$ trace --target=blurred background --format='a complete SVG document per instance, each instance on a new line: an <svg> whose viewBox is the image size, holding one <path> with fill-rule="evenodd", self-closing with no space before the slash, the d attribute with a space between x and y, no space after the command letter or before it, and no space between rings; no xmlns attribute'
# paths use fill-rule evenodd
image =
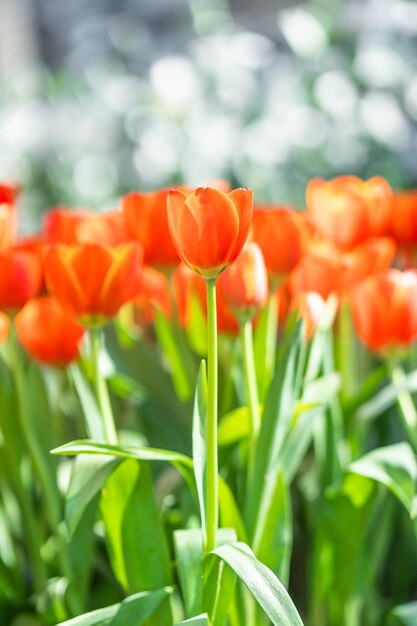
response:
<svg viewBox="0 0 417 626"><path fill-rule="evenodd" d="M295 203L302 207L306 181L311 177L353 173L366 178L378 173L385 176L397 188L417 187L417 3L409 0L318 0L304 3L289 0L56 0L0 0L0 180L19 182L22 186L23 230L34 231L42 211L56 204L102 209L116 205L119 195L133 189L148 190L181 182L196 185L213 178L225 178L235 185L253 186L257 202Z"/></svg>

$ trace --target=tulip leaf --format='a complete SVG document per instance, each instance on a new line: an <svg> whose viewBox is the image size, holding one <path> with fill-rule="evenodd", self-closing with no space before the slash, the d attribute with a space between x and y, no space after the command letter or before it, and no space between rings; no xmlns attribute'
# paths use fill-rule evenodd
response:
<svg viewBox="0 0 417 626"><path fill-rule="evenodd" d="M233 444L247 437L249 433L250 423L249 407L239 407L224 415L219 424L218 435L218 442L219 446L225 446Z"/></svg>
<svg viewBox="0 0 417 626"><path fill-rule="evenodd" d="M266 614L275 626L303 626L302 621L290 597L282 584L272 571L258 560L246 544L239 542L232 544L226 544L214 550L211 554L215 555L229 565L250 591Z"/></svg>
<svg viewBox="0 0 417 626"><path fill-rule="evenodd" d="M219 474L219 511L222 527L227 528L233 528L236 532L238 539L242 541L247 541L247 534L245 526L241 516L241 514L232 491L226 481Z"/></svg>
<svg viewBox="0 0 417 626"><path fill-rule="evenodd" d="M187 401L192 397L194 376L193 365L188 347L179 335L180 329L173 326L159 309L155 306L154 311L155 316L154 320L155 332L170 364L170 370L175 388L179 398L183 401Z"/></svg>
<svg viewBox="0 0 417 626"><path fill-rule="evenodd" d="M148 618L154 614L163 601L167 599L172 592L171 588L167 587L155 591L143 592L132 595L127 598L120 603L96 610L60 623L56 626L141 626Z"/></svg>
<svg viewBox="0 0 417 626"><path fill-rule="evenodd" d="M301 375L297 366L303 340L301 324L296 323L287 335L279 354L276 372L267 394L261 428L257 443L253 477L249 487L246 505L246 514L249 528L253 534L255 529L256 519L261 506L266 506L270 500L274 491L279 470L284 442L290 427L296 404L296 390L299 385L296 379ZM265 505L261 504L264 499Z"/></svg>
<svg viewBox="0 0 417 626"><path fill-rule="evenodd" d="M210 621L208 618L207 614L202 614L197 616L196 616L176 624L175 626L181 626L187 624L190 626L212 626Z"/></svg>
<svg viewBox="0 0 417 626"><path fill-rule="evenodd" d="M171 578L168 547L155 498L150 471L147 463L128 459L119 466L107 480L102 492L101 508L113 571L127 593L158 589L171 583ZM160 608L152 624L166 623L169 606Z"/></svg>
<svg viewBox="0 0 417 626"><path fill-rule="evenodd" d="M290 494L281 471L278 475L275 490L266 510L261 511L256 528L253 547L256 554L260 561L272 570L287 587L289 576L289 570L292 547L292 511Z"/></svg>
<svg viewBox="0 0 417 626"><path fill-rule="evenodd" d="M87 506L94 498L100 490L110 474L121 461L118 459L112 459L106 456L87 456L83 455L76 458L72 468L71 478L65 504L65 516L70 536L74 533L80 521Z"/></svg>
<svg viewBox="0 0 417 626"><path fill-rule="evenodd" d="M204 544L207 538L206 521L206 502L207 498L206 489L207 454L206 447L206 430L207 408L207 386L206 365L204 360L202 360L198 375L195 395L193 417L193 452L194 472L200 509L200 513Z"/></svg>
<svg viewBox="0 0 417 626"><path fill-rule="evenodd" d="M203 585L204 563L203 538L202 533L200 529L189 529L185 530L179 530L174 532L174 544L181 590L184 600L186 615L192 615L203 609ZM219 528L217 536L218 546L236 541L236 534L233 529ZM217 578L212 585L216 591L222 586L218 583ZM211 585L206 583L206 587Z"/></svg>
<svg viewBox="0 0 417 626"><path fill-rule="evenodd" d="M413 602L401 605L396 607L390 612L388 617L387 626L417 626L417 602Z"/></svg>
<svg viewBox="0 0 417 626"><path fill-rule="evenodd" d="M97 441L105 441L106 437L103 428L103 421L93 393L78 365L72 364L68 370L75 387L84 415L87 428L88 436Z"/></svg>
<svg viewBox="0 0 417 626"><path fill-rule="evenodd" d="M414 514L414 499L416 494L415 485L417 477L417 464L415 456L411 447L408 443L403 442L373 450L349 465L348 470L349 473L375 481L387 487L393 494L405 507L411 515Z"/></svg>
<svg viewBox="0 0 417 626"><path fill-rule="evenodd" d="M197 529L188 529L174 531L174 544L180 585L185 607L185 612L187 616L192 615L202 610L203 569L204 562L203 539L201 530Z"/></svg>

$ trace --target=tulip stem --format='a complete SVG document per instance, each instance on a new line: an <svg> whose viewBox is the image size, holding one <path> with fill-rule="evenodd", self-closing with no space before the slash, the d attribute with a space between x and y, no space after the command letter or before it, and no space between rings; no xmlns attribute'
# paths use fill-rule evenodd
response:
<svg viewBox="0 0 417 626"><path fill-rule="evenodd" d="M390 363L389 365L392 381L397 394L397 400L404 426L409 436L411 442L415 451L417 451L417 411L408 386L407 376L402 367L397 364Z"/></svg>
<svg viewBox="0 0 417 626"><path fill-rule="evenodd" d="M249 435L248 440L249 446L247 484L250 485L253 472L256 449L256 443L260 425L259 404L254 357L252 324L252 320L243 320L240 325L240 333L243 356L246 391L246 399L249 411Z"/></svg>
<svg viewBox="0 0 417 626"><path fill-rule="evenodd" d="M207 358L208 363L207 372L207 388L208 392L207 405L207 507L207 539L205 549L206 555L217 547L218 510L218 461L217 438L218 403L218 365L217 342L216 284L216 279L206 279L206 285L207 295L208 335Z"/></svg>
<svg viewBox="0 0 417 626"><path fill-rule="evenodd" d="M100 371L100 354L102 346L102 331L99 329L90 329L90 333L91 354L93 382L97 401L102 420L104 435L107 442L113 444L117 444L118 440L111 403L105 378Z"/></svg>

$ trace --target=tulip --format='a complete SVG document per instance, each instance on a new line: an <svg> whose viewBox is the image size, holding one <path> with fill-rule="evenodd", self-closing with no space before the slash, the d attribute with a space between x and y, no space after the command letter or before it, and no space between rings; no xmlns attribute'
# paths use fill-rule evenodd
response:
<svg viewBox="0 0 417 626"><path fill-rule="evenodd" d="M311 339L318 324L319 320L323 313L325 305L325 301L320 294L313 292L305 292L299 294L292 303L292 308L299 310L299 317L303 318L305 325L305 336L307 340Z"/></svg>
<svg viewBox="0 0 417 626"><path fill-rule="evenodd" d="M75 246L67 246L63 244L57 244L47 247L44 258L46 281L50 293L54 295L64 309L70 314L80 318L85 325L102 325L108 318L113 317L124 304L133 298L137 282L142 253L137 243L131 242L115 247L101 246L97 244L82 244Z"/></svg>
<svg viewBox="0 0 417 626"><path fill-rule="evenodd" d="M78 357L79 345L84 333L84 328L66 314L55 299L51 297L42 297L29 300L15 318L15 324L17 335L21 344L33 359L48 365L63 366L67 365Z"/></svg>
<svg viewBox="0 0 417 626"><path fill-rule="evenodd" d="M4 310L13 311L22 307L26 302L40 291L43 278L41 261L38 252L34 252L27 250L21 250L15 248L0 254L0 308Z"/></svg>
<svg viewBox="0 0 417 626"><path fill-rule="evenodd" d="M149 266L145 266L141 268L137 287L135 291L133 302L138 316L139 323L142 325L151 325L154 319L154 307L158 308L166 318L170 318L172 310L168 279L163 273Z"/></svg>
<svg viewBox="0 0 417 626"><path fill-rule="evenodd" d="M176 266L179 260L179 256L172 240L168 225L167 204L168 189L148 193L132 192L122 198L122 208L130 236L143 246L144 254L144 262L148 265L159 266L167 268Z"/></svg>
<svg viewBox="0 0 417 626"><path fill-rule="evenodd" d="M412 191L396 193L394 196L393 209L391 220L391 234L399 245L417 244L417 189Z"/></svg>
<svg viewBox="0 0 417 626"><path fill-rule="evenodd" d="M96 213L78 210L72 211L59 207L48 212L44 218L44 237L46 242L51 243L61 243L69 245L75 245L81 243L93 243L110 246L120 245L128 240L128 235L124 215L119 211L114 210L101 213Z"/></svg>
<svg viewBox="0 0 417 626"><path fill-rule="evenodd" d="M15 244L17 233L17 222L15 206L14 205L18 192L16 187L3 184L0 184L0 251L4 252L10 249Z"/></svg>
<svg viewBox="0 0 417 626"><path fill-rule="evenodd" d="M266 304L268 297L268 278L264 259L260 248L255 242L246 243L236 261L219 277L218 287L228 308L232 311L238 319L252 319L257 312Z"/></svg>
<svg viewBox="0 0 417 626"><path fill-rule="evenodd" d="M306 195L307 209L314 225L322 236L332 241L343 250L349 250L363 242L370 237L378 237L388 233L392 209L392 191L386 180L380 177L375 177L365 181L353 176L341 176L327 182L321 179L313 179L307 186Z"/></svg>
<svg viewBox="0 0 417 626"><path fill-rule="evenodd" d="M254 211L253 222L253 239L259 246L263 254L266 266L273 282L281 282L295 266L299 260L303 251L307 233L302 216L289 208L281 207L256 206Z"/></svg>
<svg viewBox="0 0 417 626"><path fill-rule="evenodd" d="M353 289L350 300L353 322L360 340L370 349L386 356L394 354L400 350L409 347L417 338L417 271L412 270L403 272L396 269L387 269L368 278Z"/></svg>
<svg viewBox="0 0 417 626"><path fill-rule="evenodd" d="M226 194L218 190L210 188L199 188L187 195L177 190L171 190L168 195L168 222L172 238L177 251L183 262L206 279L214 279L235 260L240 252L248 235L253 213L252 192L248 189L236 189Z"/></svg>
<svg viewBox="0 0 417 626"><path fill-rule="evenodd" d="M326 300L331 293L339 293L341 289L341 280L344 268L342 257L339 250L329 242L325 241L311 243L290 276L290 290L293 297L296 297L299 293L312 291L318 293Z"/></svg>

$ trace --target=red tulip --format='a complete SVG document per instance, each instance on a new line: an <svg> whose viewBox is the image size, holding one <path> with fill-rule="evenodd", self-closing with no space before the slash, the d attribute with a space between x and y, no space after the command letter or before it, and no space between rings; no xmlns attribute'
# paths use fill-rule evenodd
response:
<svg viewBox="0 0 417 626"><path fill-rule="evenodd" d="M78 358L79 345L84 332L84 328L66 314L55 299L51 297L32 298L15 317L16 331L20 342L32 358L48 365L64 366Z"/></svg>
<svg viewBox="0 0 417 626"><path fill-rule="evenodd" d="M44 218L44 235L46 243L61 243L69 245L75 245L81 243L92 243L110 246L120 245L128 240L127 230L124 215L119 211L114 210L101 213L97 213L81 210L70 210L59 207L48 212Z"/></svg>
<svg viewBox="0 0 417 626"><path fill-rule="evenodd" d="M236 189L226 194L218 190L210 188L199 188L187 195L175 190L171 190L168 195L168 221L171 234L174 244L183 262L206 279L215 278L234 261L240 252L248 235L253 213L252 192L248 189Z"/></svg>
<svg viewBox="0 0 417 626"><path fill-rule="evenodd" d="M368 278L353 289L350 300L353 322L359 337L366 346L372 350L385 354L389 354L408 347L417 339L417 271L410 271L402 272L396 269L387 269Z"/></svg>
<svg viewBox="0 0 417 626"><path fill-rule="evenodd" d="M332 241L343 250L349 250L363 242L368 238L381 236L388 233L392 209L392 191L386 180L380 177L375 177L365 181L353 176L341 176L327 182L321 179L314 179L308 184L306 192L307 208L313 223L322 236Z"/></svg>
<svg viewBox="0 0 417 626"><path fill-rule="evenodd" d="M219 278L218 287L218 292L221 292L224 301L228 308L234 313L237 318L251 319L266 303L268 298L268 278L264 259L260 248L255 242L245 244L240 254L236 259Z"/></svg>
<svg viewBox="0 0 417 626"><path fill-rule="evenodd" d="M171 314L171 300L168 279L163 273L149 266L145 266L141 268L137 286L133 301L139 317L139 323L142 325L151 325L154 319L154 307L158 308L165 316L166 318L170 318Z"/></svg>
<svg viewBox="0 0 417 626"><path fill-rule="evenodd" d="M68 246L61 244L56 244L48 247L45 252L44 260L46 279L49 291L55 296L63 308L70 314L80 318L87 325L104 322L106 318L114 316L124 303L132 299L137 285L138 275L141 259L141 252L137 243L132 242L115 247L102 246L95 244L81 244L77 246Z"/></svg>
<svg viewBox="0 0 417 626"><path fill-rule="evenodd" d="M255 206L253 221L253 239L261 248L267 268L272 277L283 278L293 269L299 260L303 251L307 234L302 214L298 214L289 208L277 207Z"/></svg>
<svg viewBox="0 0 417 626"><path fill-rule="evenodd" d="M168 225L167 204L168 188L149 193L132 192L122 198L122 208L131 237L140 242L144 250L144 262L148 265L155 265L165 267L171 267L178 264L179 256L172 240Z"/></svg>
<svg viewBox="0 0 417 626"><path fill-rule="evenodd" d="M38 252L36 252L15 248L0 254L0 308L4 310L12 310L20 309L26 302L40 291L42 284L43 277L41 261Z"/></svg>

